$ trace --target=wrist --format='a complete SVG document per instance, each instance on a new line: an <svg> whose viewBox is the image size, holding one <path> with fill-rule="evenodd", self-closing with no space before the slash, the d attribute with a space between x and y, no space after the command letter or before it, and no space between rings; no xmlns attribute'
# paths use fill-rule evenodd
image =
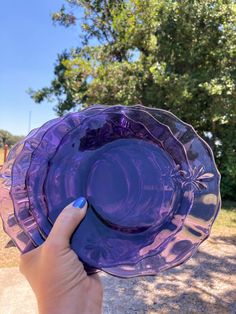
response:
<svg viewBox="0 0 236 314"><path fill-rule="evenodd" d="M63 300L57 300L57 302L48 302L38 301L38 308L39 314L74 314L83 313L83 311L81 311L81 305L79 306L76 304L70 302L66 302Z"/></svg>

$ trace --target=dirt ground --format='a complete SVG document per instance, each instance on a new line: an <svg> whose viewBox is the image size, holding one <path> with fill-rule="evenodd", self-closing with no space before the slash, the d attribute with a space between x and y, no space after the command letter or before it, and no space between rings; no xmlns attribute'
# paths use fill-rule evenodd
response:
<svg viewBox="0 0 236 314"><path fill-rule="evenodd" d="M3 163L4 161L4 151L1 147L0 150L0 168Z"/></svg>

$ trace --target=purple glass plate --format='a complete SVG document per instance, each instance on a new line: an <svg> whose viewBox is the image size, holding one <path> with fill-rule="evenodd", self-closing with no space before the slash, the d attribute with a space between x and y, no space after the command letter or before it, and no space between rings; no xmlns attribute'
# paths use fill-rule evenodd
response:
<svg viewBox="0 0 236 314"><path fill-rule="evenodd" d="M56 150L59 144L62 137L70 131L77 127L86 118L98 114L101 110L100 106L94 106L86 109L77 113L69 114L60 122L64 125L62 129L61 124L55 126L51 128L46 132L42 138L40 143L33 153L30 164L25 179L25 187L27 190L27 194L29 199L30 209L38 225L40 231L44 238L46 238L52 227L52 225L48 219L47 212L42 205L44 205L44 190L40 183L44 182L46 174L45 172L41 171L43 169L47 169L48 166L49 156L51 156L51 152ZM36 156L41 153L41 159L39 160ZM34 195L36 194L38 195L37 199L30 196ZM30 179L33 175L36 181L35 182ZM37 175L39 170L40 169L40 176ZM45 149L48 152L45 155Z"/></svg>
<svg viewBox="0 0 236 314"><path fill-rule="evenodd" d="M163 251L158 254L143 259L135 265L128 264L109 268L103 268L103 270L113 275L121 277L132 277L142 275L154 275L160 272L179 265L185 262L194 254L201 243L208 238L212 224L216 218L221 206L220 187L220 175L215 165L213 153L208 145L195 131L192 126L185 123L169 112L159 109L148 108L138 105L133 107L149 112L155 118L169 127L175 136L185 147L190 165L191 172L187 173L179 172L179 179L183 185L189 185L194 192L194 202L189 213L183 223L183 227L166 246ZM150 246L145 247L141 253L145 255L145 251L155 249L162 236L162 231Z"/></svg>
<svg viewBox="0 0 236 314"><path fill-rule="evenodd" d="M149 135L149 141L155 142L155 138L143 125L140 129L140 124L137 123L124 116L124 113L130 114L131 118L135 118L135 117L144 123L148 122L149 128L159 138L158 142L159 146L164 146L161 150L167 150L170 156L175 153L174 159L178 160L183 171L188 169L185 152L179 142L175 138L171 137L171 134L168 128L154 120L149 114L144 112L140 116L136 109L136 113L132 110L134 109L118 106L116 115L119 113L119 118L115 117L115 107L109 110L112 111L110 119L112 121L117 120L117 125L111 126L108 133L106 129L106 116L103 117L102 114L96 115L93 119L89 119L92 127L87 137L87 144L85 141L82 149L82 154L84 158L78 157L80 162L80 168L78 168L76 177L80 178L79 173L82 173L85 178L87 175L85 169L90 167L89 160L91 161L91 156L86 155L85 150L97 149L97 147L92 148L91 143L98 147L100 140L100 146L104 143L108 143L126 136L133 138L139 138L147 140ZM129 233L135 232L134 240L129 241L131 247L133 244L133 251L127 247L127 251L132 254L133 262L137 262L138 256L134 249L134 241L140 246L135 249L138 251L143 244L143 237L146 236L147 241L151 242L154 236L157 232L157 226L153 227L153 231L149 226L142 225L139 229L137 226L137 217L132 226L119 225L114 226L114 222L111 229L111 222L107 216L106 223L110 223L110 228L104 228L103 235L99 235L99 227L101 230L101 226L95 226L95 230L91 229L94 227L92 222L96 219L92 211L89 211L84 222L75 234L74 241L72 238L72 246L80 257L91 265L95 267L110 263L116 264L124 262L124 260L132 260L124 251L123 261L120 254L118 259L116 255L110 248L110 246L105 249L110 252L110 260L107 253L103 258L104 253L97 243L93 243L90 238L86 239L84 235L83 230L89 229L93 235L97 232L98 236L93 238L101 237L99 242L104 243L106 238L113 238L108 232L113 232L113 236L117 237L118 242L121 231L117 232L117 228L124 231L120 238L124 241L127 237L127 231L129 228ZM67 142L67 146L62 142L59 147L63 148L62 153L55 165L56 174L58 182L65 182L65 186L69 186L68 191L62 190L54 183L55 190L53 193L53 188L50 184L51 181L55 182L55 178L48 179L49 185L46 187L43 187L43 180L39 180L42 182L39 186L37 180L37 174L40 168L40 178L46 178L47 174L48 168L52 169L52 160L48 160L48 166L50 163L50 167L45 165L42 161L44 157L39 154L37 159L35 157L35 164L32 160L31 166L36 176L31 175L31 178L28 178L28 183L32 190L36 195L41 194L44 188L44 207L43 209L39 207L42 203L36 205L39 210L40 216L42 216L41 212L46 212L49 201L47 199L47 195L51 196L51 200L52 208L57 208L57 211L54 210L54 216L50 219L55 220L61 209L70 201L82 194L88 194L80 190L81 188L78 184L67 182L65 178L61 178L60 174L71 173L70 169L58 168L59 162L61 163L66 150L68 156L71 148L72 137ZM186 216L188 209L189 211L192 201L192 192L186 190L186 194L179 199L178 202L182 202L182 206L178 214L175 215L173 219L174 223L168 223L169 233L169 241L170 239L170 233L176 232L176 229L180 227L184 218L184 213ZM158 199L152 185L150 185L143 188L143 190L147 189L146 194L146 200L144 196L142 202L143 208L148 207L148 197L153 196L156 201ZM89 123L87 118L86 120L86 124L80 124L80 128L76 129L80 134L86 134ZM163 216L167 219L167 209L171 210L171 206L167 203L164 202L158 206L164 208L163 209ZM87 239L88 245L83 255L83 251L78 251L78 247L84 249L86 242ZM35 195L31 194L31 204L37 202ZM70 157L64 158L66 166L72 164L67 162L72 158ZM104 198L102 203L111 203L111 199ZM141 154L139 158L141 161L147 158L148 152L146 156ZM40 227L45 231L44 221L39 222ZM74 154L76 148L76 155L78 155L77 151L78 147L74 145L72 151ZM127 125L133 123L133 132ZM99 200L99 191L93 198ZM138 199L133 204L133 208L137 207ZM130 175L135 175L135 167L133 164L133 171ZM154 212L155 205L157 209L158 204L152 205L152 209ZM144 147L147 143L142 143L142 151L144 151ZM153 174L150 176L152 180L156 177ZM77 133L76 136L77 142L80 138ZM126 151L130 148L126 145L125 149L122 149ZM156 190L160 190L160 186L156 185ZM98 140L96 145L94 143L94 138ZM115 217L113 217L113 220L117 220L117 212ZM163 163L160 167L166 170ZM93 203L92 198L88 197L89 201ZM104 114L108 115L108 108L104 113ZM175 164L171 169L172 172L175 168ZM149 228L149 230L144 234L145 229ZM47 157L52 153L49 150ZM150 167L147 172L151 174ZM98 130L100 134L94 134ZM146 181L151 179L147 176ZM125 205L130 203L126 200ZM105 217L104 212L102 212L103 218ZM96 206L96 208L100 207L100 211L102 206ZM80 240L80 239L83 239L83 245ZM61 200L61 195L65 196ZM57 199L60 203L55 203ZM72 175L68 176L71 181L71 176ZM133 183L133 192L135 187ZM135 178L138 179L137 173ZM92 158L96 158L96 156L92 156ZM167 186L169 182L165 182ZM175 209L179 207L175 205ZM141 230L143 234L139 234ZM76 164L79 164L77 159ZM164 222L161 226L164 227ZM130 138L128 142L131 142ZM149 148L149 154L150 152L150 146ZM160 175L156 173L156 176ZM50 193L46 193L50 190ZM141 205L139 209L142 209ZM84 223L85 227L82 227ZM132 163L131 159L130 166ZM50 226L48 225L51 229L51 223ZM103 130L107 132L104 133ZM156 151L155 154L158 155ZM128 236L130 239L130 234ZM96 259L94 256L95 253ZM111 138L115 136L115 138ZM53 154L54 150L52 150ZM160 156L159 160L161 160ZM98 177L96 181L98 181ZM82 232L83 236L81 236ZM92 263L96 262L96 264Z"/></svg>
<svg viewBox="0 0 236 314"><path fill-rule="evenodd" d="M210 228L217 214L220 205L219 186L219 174L215 168L214 159L210 150L204 141L200 139L191 127L185 124L174 116L169 113L162 110L151 109L140 106L135 106L128 109L137 108L142 117L141 110L151 114L154 118L168 126L174 134L176 139L183 144L187 153L190 167L186 168L180 166L174 169L171 176L177 185L181 186L181 190L194 194L194 203L192 208L188 206L190 213L185 220L182 218L182 230L176 228L177 233L164 227L163 230L156 229L158 235L153 239L149 238L149 242L139 250L140 261L133 266L130 262L119 266L102 268L106 271L114 275L126 277L147 274L154 274L161 270L167 269L183 262L193 254L199 244L208 236ZM7 193L10 181L6 174L0 183L0 205L2 210L1 214L4 221L4 225L5 229L8 234L21 235L14 241L18 243L18 247L22 250L29 240L22 240L25 235L16 224L14 216L7 208L13 205L6 205L8 197ZM103 215L107 214L108 210L101 212L104 207L104 203L99 208L98 204L105 201L99 197L99 189L95 186L91 195L97 203L96 206L90 206L88 214L92 211L103 224L107 222L109 228L123 233L129 231L130 226L124 224L124 217L128 213L124 211L124 216L117 225L116 216L105 216L106 220L102 221ZM137 151L136 142L131 148L132 155L126 156L127 150L123 142L119 147L108 147L112 152L112 156L116 156L120 157L119 150L123 151L123 158L127 157L127 162L132 166L132 159L135 153L140 156L141 161L149 156L150 147L144 147L147 143L147 137L141 151ZM103 178L99 171L103 173L107 166L101 165L92 174L97 178ZM104 164L108 164L110 153L106 151L101 153L101 157L107 156ZM134 220L131 229L135 234L137 221ZM146 232L144 228L149 227L145 222L138 231ZM133 122L137 124L136 119L138 115L137 111ZM105 106L98 106L99 110L104 110ZM25 249L28 250L33 249L32 244ZM148 130L146 125L146 129L153 137L152 130ZM11 172L11 167L4 167L9 172ZM160 169L166 165L163 160ZM164 219L158 221L164 224ZM107 174L107 181L111 180ZM112 245L116 245L112 238ZM132 116L127 117L132 121ZM87 138L88 143L92 138ZM21 231L15 231L17 227ZM122 244L118 241L118 247ZM11 155L17 154L12 151ZM57 154L60 150L56 148ZM100 146L97 150L102 150ZM149 180L148 175L145 180ZM116 229L121 227L121 231ZM157 151L154 155L158 156ZM29 150L26 154L30 154ZM93 185L91 178L91 185ZM4 198L2 191L4 191ZM154 203L155 206L159 205Z"/></svg>
<svg viewBox="0 0 236 314"><path fill-rule="evenodd" d="M25 178L27 173L31 158L32 153L38 145L44 133L50 128L54 125L58 123L61 119L57 118L46 122L43 126L38 129L34 130L34 132L24 140L21 151L15 156L14 161L11 172L11 182L10 195L12 200L14 211L15 217L19 225L23 230L29 236L33 243L37 246L43 243L45 241L40 234L36 224L34 218L29 211L29 203L28 198L27 191L25 187Z"/></svg>
<svg viewBox="0 0 236 314"><path fill-rule="evenodd" d="M11 150L9 154L8 159L5 165L8 167L8 173L12 180L9 182L10 192L8 197L12 196L12 205L10 199L8 201L8 209L10 205L14 210L14 219L17 223L23 230L21 233L24 232L32 241L35 246L37 246L43 243L46 237L40 232L40 230L35 222L35 219L30 208L28 199L28 195L25 183L26 174L28 170L33 152L37 147L48 130L60 124L60 131L62 131L62 121L68 117L66 115L65 118L59 118L48 121L43 126L38 129L32 130L26 138L22 141L17 144L17 152L16 150L16 146ZM2 174L4 170L4 175L6 178L6 169L2 169ZM88 111L92 108L88 108L83 111ZM27 248L23 251L26 252Z"/></svg>
<svg viewBox="0 0 236 314"><path fill-rule="evenodd" d="M0 216L2 220L3 226L4 231L10 236L15 244L22 252L31 250L35 247L32 242L28 234L26 234L18 224L14 212L14 208L12 200L9 192L11 187L12 179L12 168L16 158L21 151L24 145L24 141L34 135L37 131L37 129L33 129L28 135L25 139L19 142L15 145L13 147L10 151L8 155L7 160L3 166L0 172Z"/></svg>
<svg viewBox="0 0 236 314"><path fill-rule="evenodd" d="M31 156L35 148L39 143L44 133L59 121L61 122L61 117L47 122L38 129L33 130L21 141L16 144L10 151L7 159L0 172L0 214L3 224L4 231L9 235L22 253L26 252L43 243L46 238L41 236L40 230L35 222L34 218L31 213L26 193L25 177ZM14 199L15 193L16 191L16 199ZM17 195L19 195L19 200L17 200ZM91 110L88 108L83 111ZM17 166L21 164L21 168ZM18 177L18 181L14 179Z"/></svg>

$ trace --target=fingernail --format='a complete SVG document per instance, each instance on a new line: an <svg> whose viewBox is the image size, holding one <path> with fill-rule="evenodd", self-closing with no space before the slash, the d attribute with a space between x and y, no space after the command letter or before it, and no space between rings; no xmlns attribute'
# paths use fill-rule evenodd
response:
<svg viewBox="0 0 236 314"><path fill-rule="evenodd" d="M73 202L73 207L82 209L86 203L86 199L83 197L79 197L78 199Z"/></svg>

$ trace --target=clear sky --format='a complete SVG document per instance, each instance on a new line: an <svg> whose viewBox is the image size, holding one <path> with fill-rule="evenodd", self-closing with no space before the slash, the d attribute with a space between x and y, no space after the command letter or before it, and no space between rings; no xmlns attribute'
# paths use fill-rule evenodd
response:
<svg viewBox="0 0 236 314"><path fill-rule="evenodd" d="M30 0L18 1L9 0L1 2L0 19L0 120L0 129L5 129L16 135L24 135L28 133L29 127L29 113L32 112L31 121L31 128L38 127L48 120L55 117L52 104L44 103L36 105L26 92L28 88L37 89L48 85L53 77L53 70L57 54L61 52L66 48L79 45L80 41L76 27L68 28L53 25L50 14L58 10L64 2L61 0L56 0L50 1L46 0L34 1Z"/></svg>

